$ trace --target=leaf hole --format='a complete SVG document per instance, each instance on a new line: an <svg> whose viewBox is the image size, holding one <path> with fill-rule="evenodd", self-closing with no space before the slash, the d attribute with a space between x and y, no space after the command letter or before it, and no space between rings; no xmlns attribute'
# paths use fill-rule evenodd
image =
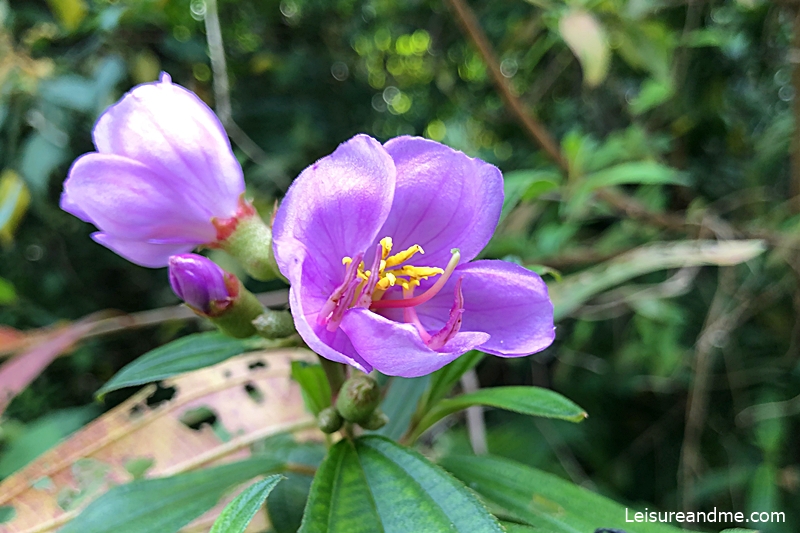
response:
<svg viewBox="0 0 800 533"><path fill-rule="evenodd" d="M244 390L253 401L258 404L264 404L265 397L261 390L253 382L249 382L244 385Z"/></svg>
<svg viewBox="0 0 800 533"><path fill-rule="evenodd" d="M165 387L159 383L155 392L147 398L146 403L149 408L154 408L172 399L177 394L177 387Z"/></svg>
<svg viewBox="0 0 800 533"><path fill-rule="evenodd" d="M217 420L217 414L205 405L197 408L187 410L181 415L179 421L192 430L199 431L205 423L206 424L213 427Z"/></svg>
<svg viewBox="0 0 800 533"><path fill-rule="evenodd" d="M252 371L258 369L264 369L268 368L268 364L263 360L259 359L259 360L252 361L252 362L248 364L248 369Z"/></svg>

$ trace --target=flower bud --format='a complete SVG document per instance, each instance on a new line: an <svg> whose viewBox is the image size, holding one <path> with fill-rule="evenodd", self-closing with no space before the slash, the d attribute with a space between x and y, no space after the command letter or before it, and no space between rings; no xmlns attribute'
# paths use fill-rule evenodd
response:
<svg viewBox="0 0 800 533"><path fill-rule="evenodd" d="M333 407L327 407L318 413L317 420L318 426L324 433L329 434L336 432L342 427L344 420L337 410Z"/></svg>
<svg viewBox="0 0 800 533"><path fill-rule="evenodd" d="M367 375L363 374L359 374L349 379L343 384L336 401L336 408L345 420L359 423L368 420L378 406L380 401L380 390L376 381Z"/></svg>
<svg viewBox="0 0 800 533"><path fill-rule="evenodd" d="M378 408L364 421L360 423L361 427L367 430L377 430L381 428L387 424L389 420L388 416L384 413Z"/></svg>
<svg viewBox="0 0 800 533"><path fill-rule="evenodd" d="M246 290L234 275L226 272L207 258L194 254L181 254L169 258L169 279L174 292L180 298L197 314L210 320L225 334L238 338L245 338L256 334L256 330L252 323L254 319L264 312L264 308L252 293Z"/></svg>
<svg viewBox="0 0 800 533"><path fill-rule="evenodd" d="M197 312L206 315L218 314L230 305L238 292L238 282L231 282L232 275L227 273L212 261L202 256L191 253L171 256L169 260L169 280L174 293L190 307Z"/></svg>

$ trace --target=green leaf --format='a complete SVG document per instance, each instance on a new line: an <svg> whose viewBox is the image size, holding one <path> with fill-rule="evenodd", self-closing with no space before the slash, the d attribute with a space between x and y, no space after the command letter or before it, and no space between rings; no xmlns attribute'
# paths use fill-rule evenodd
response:
<svg viewBox="0 0 800 533"><path fill-rule="evenodd" d="M313 476L308 474L296 472L284 472L286 479L274 489L267 500L267 507L269 518L275 533L296 533L301 523ZM276 450L274 442L278 437L274 437L265 443L265 448L270 450L270 455L280 459L287 463L305 465L316 469L322 461L327 451L324 446L316 443L297 443L292 441Z"/></svg>
<svg viewBox="0 0 800 533"><path fill-rule="evenodd" d="M554 391L538 387L518 386L508 386L483 389L439 402L425 415L415 429L413 438L417 437L439 420L450 414L467 408L474 405L481 405L495 407L533 416L561 419L576 422L582 421L587 415L585 411L571 401Z"/></svg>
<svg viewBox="0 0 800 533"><path fill-rule="evenodd" d="M375 433L393 439L398 439L405 433L418 406L420 399L426 390L430 381L430 375L414 378L392 377L388 391L381 405L381 410L389 417L389 422Z"/></svg>
<svg viewBox="0 0 800 533"><path fill-rule="evenodd" d="M183 337L146 353L124 367L102 387L95 394L100 400L108 392L122 388L144 384L168 378L172 376L217 364L231 357L259 347L260 339L234 339L218 332L206 332Z"/></svg>
<svg viewBox="0 0 800 533"><path fill-rule="evenodd" d="M688 185L687 175L672 168L653 161L625 162L585 176L580 181L578 193L591 191L602 188L626 184L673 184Z"/></svg>
<svg viewBox="0 0 800 533"><path fill-rule="evenodd" d="M153 533L174 533L215 505L227 490L256 476L279 471L284 464L261 456L226 465L164 478L140 480L114 487L94 501L74 519L61 529L58 533Z"/></svg>
<svg viewBox="0 0 800 533"><path fill-rule="evenodd" d="M17 298L16 292L13 284L4 278L0 278L0 305L5 305L10 304L15 302Z"/></svg>
<svg viewBox="0 0 800 533"><path fill-rule="evenodd" d="M558 533L584 533L594 531L598 528L618 528L630 533L678 533L682 530L662 523L640 523L626 522L626 510L631 517L636 510L627 508L611 500L555 476L509 460L490 456L448 456L439 463L480 494L488 501L508 511L515 516L533 526Z"/></svg>
<svg viewBox="0 0 800 533"><path fill-rule="evenodd" d="M499 533L503 531L499 523L473 494L458 481L417 453L380 436L365 436L354 441L343 440L335 445L319 469L313 483L300 533L403 533L413 531L446 531L464 533Z"/></svg>
<svg viewBox="0 0 800 533"><path fill-rule="evenodd" d="M431 380L429 388L425 398L426 410L445 398L460 379L462 375L476 366L487 355L482 352L473 350L463 355L431 375Z"/></svg>
<svg viewBox="0 0 800 533"><path fill-rule="evenodd" d="M674 89L671 80L657 80L652 78L643 82L642 86L639 93L630 103L630 110L635 115L641 114L669 100L674 94Z"/></svg>
<svg viewBox="0 0 800 533"><path fill-rule="evenodd" d="M38 132L30 135L23 144L20 166L20 174L29 186L32 193L40 196L46 194L49 184L50 177L54 170L68 160L69 156L65 147L54 143Z"/></svg>
<svg viewBox="0 0 800 533"><path fill-rule="evenodd" d="M30 202L30 193L26 184L13 170L7 169L0 174L0 244L7 245L13 242L13 237L20 222L27 210ZM5 303L3 297L3 287L0 285L0 304Z"/></svg>
<svg viewBox="0 0 800 533"><path fill-rule="evenodd" d="M519 170L504 173L504 200L500 220L502 221L514 208L522 200L531 200L548 191L557 188L561 178L560 174L554 170Z"/></svg>
<svg viewBox="0 0 800 533"><path fill-rule="evenodd" d="M316 416L319 412L332 404L332 395L329 382L321 365L317 364L310 364L300 361L293 361L291 365L292 378L300 385L302 394L306 408Z"/></svg>
<svg viewBox="0 0 800 533"><path fill-rule="evenodd" d="M210 533L244 533L247 527L263 504L267 497L275 486L284 478L279 475L272 475L265 479L257 482L246 489L225 507L213 524Z"/></svg>

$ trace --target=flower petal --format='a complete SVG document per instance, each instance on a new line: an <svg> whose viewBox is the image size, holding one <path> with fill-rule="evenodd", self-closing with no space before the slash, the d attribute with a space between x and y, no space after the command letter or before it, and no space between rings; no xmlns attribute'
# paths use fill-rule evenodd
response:
<svg viewBox="0 0 800 533"><path fill-rule="evenodd" d="M281 271L292 283L296 281L290 276L292 260L298 246L305 247L308 255L320 262L321 272L332 284L329 293L341 282L344 271L341 258L363 252L376 240L377 233L390 211L395 183L395 170L392 160L377 141L366 135L358 135L338 147L336 151L304 170L291 186L284 199L273 224L273 238L276 260Z"/></svg>
<svg viewBox="0 0 800 533"><path fill-rule="evenodd" d="M460 248L463 263L473 259L487 244L499 220L503 199L503 184L501 172L494 166L431 140L413 137L399 137L386 142L385 149L394 160L397 171L397 182L392 209L380 234L394 238L394 250L403 250L414 244L421 244L426 254L417 260L418 264L443 268L451 258L450 249Z"/></svg>
<svg viewBox="0 0 800 533"><path fill-rule="evenodd" d="M120 239L101 232L97 232L90 235L95 241L113 251L124 258L138 265L151 268L166 267L170 256L190 252L197 245L192 243L161 243Z"/></svg>
<svg viewBox="0 0 800 533"><path fill-rule="evenodd" d="M452 306L452 294L457 279L463 277L462 288L464 300L464 312L462 316L462 330L488 332L492 337L478 349L491 354L508 357L522 356L541 351L550 345L554 339L553 306L548 295L547 286L538 275L516 264L494 260L482 260L459 266L441 292L428 302L417 307L417 313L423 325L432 330L443 326Z"/></svg>
<svg viewBox="0 0 800 533"><path fill-rule="evenodd" d="M319 312L330 294L325 294L328 289L324 277L319 274L319 268L314 258L305 259L302 255L304 251L298 249L298 254L294 256L295 262L290 273L284 273L288 278L293 279L289 292L290 307L296 329L311 350L330 360L350 365L368 373L373 368L358 355L346 334L339 328L333 332L328 331L326 326L318 323L317 318Z"/></svg>
<svg viewBox="0 0 800 533"><path fill-rule="evenodd" d="M388 375L406 377L417 377L434 372L468 351L486 342L490 336L485 333L477 332L459 332L438 351L432 350L425 345L413 325L395 322L362 308L353 308L346 313L340 328L346 333L359 355L376 370Z"/></svg>
<svg viewBox="0 0 800 533"><path fill-rule="evenodd" d="M213 210L211 216L228 217L235 215L239 196L245 191L241 167L233 155L225 130L210 108L191 92L180 86L172 84L168 75L163 73L160 81L137 86L102 114L95 125L93 136L98 152L123 156L140 162L159 174L170 177L186 197Z"/></svg>
<svg viewBox="0 0 800 533"><path fill-rule="evenodd" d="M175 190L168 178L135 161L119 156L107 154L89 153L75 161L65 182L61 203L63 209L93 223L103 232L122 240L140 240L157 239L162 242L173 240L183 243L192 242L196 245L214 241L215 231L209 215L202 206L181 200L179 190Z"/></svg>

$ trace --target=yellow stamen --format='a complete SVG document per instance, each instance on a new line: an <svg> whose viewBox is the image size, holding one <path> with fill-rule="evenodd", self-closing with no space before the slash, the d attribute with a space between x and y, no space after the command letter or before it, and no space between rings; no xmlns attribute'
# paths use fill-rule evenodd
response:
<svg viewBox="0 0 800 533"><path fill-rule="evenodd" d="M421 246L415 244L403 251L391 256L386 259L386 267L391 267L396 266L408 260L417 253L424 254L424 251Z"/></svg>

